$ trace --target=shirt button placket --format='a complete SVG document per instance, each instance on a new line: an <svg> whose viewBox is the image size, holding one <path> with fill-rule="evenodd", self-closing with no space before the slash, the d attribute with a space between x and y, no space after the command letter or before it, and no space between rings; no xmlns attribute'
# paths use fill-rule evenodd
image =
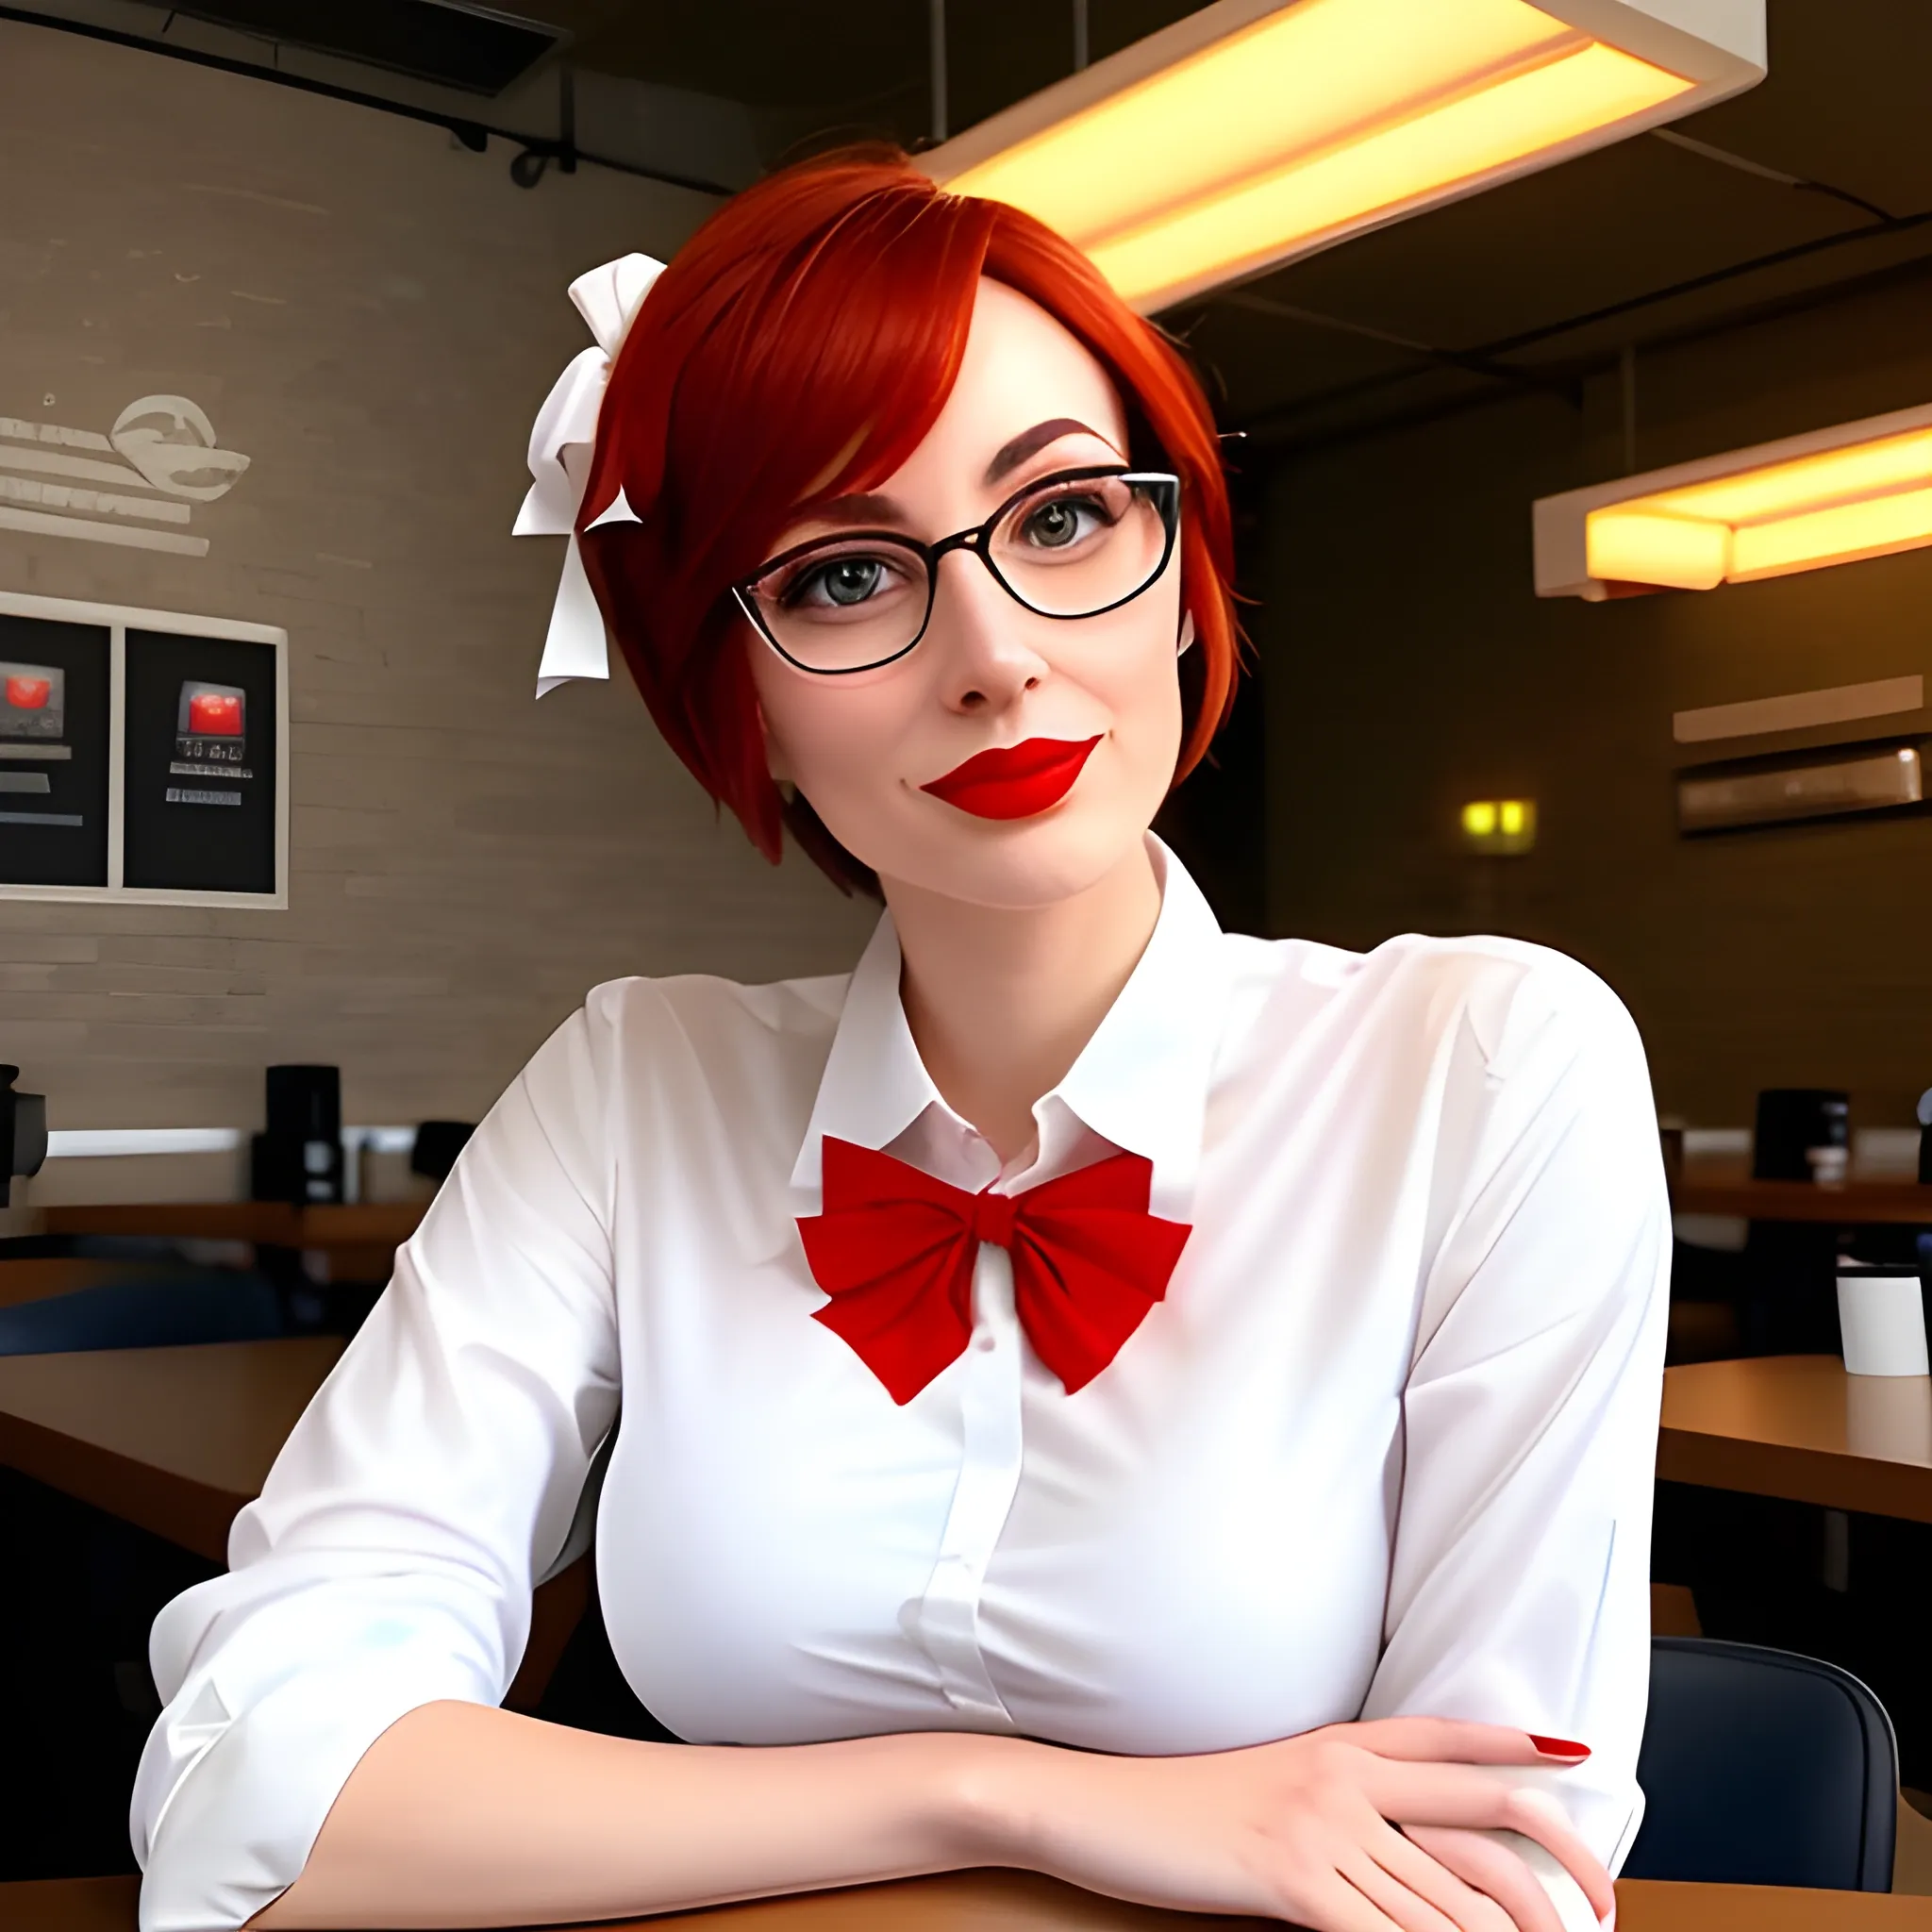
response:
<svg viewBox="0 0 1932 1932"><path fill-rule="evenodd" d="M922 1646L938 1672L941 1691L954 1709L979 1727L1005 1730L1016 1728L988 1673L979 1637L978 1612L987 1569L1009 1513L1021 1472L1022 1350L1009 1255L1000 1247L981 1243L974 1267L974 1331L961 1368L962 1454L960 1469L935 1564L915 1623Z"/></svg>

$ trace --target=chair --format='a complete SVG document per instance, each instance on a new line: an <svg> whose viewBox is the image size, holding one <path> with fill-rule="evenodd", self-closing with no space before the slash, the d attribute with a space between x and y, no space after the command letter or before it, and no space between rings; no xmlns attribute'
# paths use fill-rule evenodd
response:
<svg viewBox="0 0 1932 1932"><path fill-rule="evenodd" d="M1647 1800L1645 1820L1622 1873L1632 1878L1883 1891L1891 1890L1898 1798L1897 1750L1889 1715L1866 1685L1835 1665L1791 1653L1705 1639L1661 1638L1653 1640L1649 1711L1637 1774Z"/></svg>
<svg viewBox="0 0 1932 1932"><path fill-rule="evenodd" d="M258 1274L212 1273L142 1280L107 1282L0 1308L0 1356L37 1355L278 1338L290 1332L280 1298L272 1283Z"/></svg>

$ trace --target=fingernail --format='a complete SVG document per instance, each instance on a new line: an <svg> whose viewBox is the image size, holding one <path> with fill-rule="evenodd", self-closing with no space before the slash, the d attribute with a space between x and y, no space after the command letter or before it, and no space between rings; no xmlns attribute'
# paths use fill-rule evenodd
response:
<svg viewBox="0 0 1932 1932"><path fill-rule="evenodd" d="M1531 1741L1541 1755L1578 1763L1591 1756L1590 1747L1579 1742L1528 1733Z"/></svg>

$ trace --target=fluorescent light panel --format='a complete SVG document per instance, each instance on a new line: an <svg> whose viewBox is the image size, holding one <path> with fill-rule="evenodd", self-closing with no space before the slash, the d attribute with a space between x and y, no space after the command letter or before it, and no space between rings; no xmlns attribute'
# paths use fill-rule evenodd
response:
<svg viewBox="0 0 1932 1932"><path fill-rule="evenodd" d="M1603 597L1612 586L1707 590L1932 545L1932 408L1899 412L1541 502L1536 508L1538 589L1542 593Z"/></svg>
<svg viewBox="0 0 1932 1932"><path fill-rule="evenodd" d="M1707 105L1762 77L1762 0L1223 0L933 151L923 164L948 187L1022 207L1085 248L1122 293L1145 310L1158 308L1426 207ZM1683 23L1708 15L1715 24L1702 40Z"/></svg>

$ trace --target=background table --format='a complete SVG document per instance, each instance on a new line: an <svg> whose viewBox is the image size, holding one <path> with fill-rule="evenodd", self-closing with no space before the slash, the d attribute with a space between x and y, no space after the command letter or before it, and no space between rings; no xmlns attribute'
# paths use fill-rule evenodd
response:
<svg viewBox="0 0 1932 1932"><path fill-rule="evenodd" d="M329 1258L330 1279L382 1282L391 1274L395 1247L413 1234L428 1206L425 1200L313 1207L267 1202L233 1202L49 1206L40 1211L42 1232L52 1235L105 1235L247 1242L256 1246L325 1253Z"/></svg>
<svg viewBox="0 0 1932 1932"><path fill-rule="evenodd" d="M1863 1224L1922 1224L1932 1228L1932 1187L1908 1180L1850 1180L1837 1185L1752 1179L1745 1161L1689 1160L1671 1184L1672 1205L1676 1212L1774 1221L1822 1223L1849 1226Z"/></svg>
<svg viewBox="0 0 1932 1932"><path fill-rule="evenodd" d="M218 1563L225 1562L229 1527L237 1512L257 1496L288 1434L346 1345L338 1336L0 1358L0 1463ZM589 1602L589 1559L582 1558L536 1591L525 1652L505 1701L511 1709L534 1709Z"/></svg>
<svg viewBox="0 0 1932 1932"><path fill-rule="evenodd" d="M973 1871L948 1876L625 1922L630 1932L657 1932L682 1924L695 1932L1214 1932L1262 1922L1157 1911L1105 1899L1026 1874ZM1623 1881L1618 1884L1618 1932L1932 1932L1932 1899L1828 1891ZM114 1878L0 1885L0 1924L27 1932L134 1932L138 1880Z"/></svg>
<svg viewBox="0 0 1932 1932"><path fill-rule="evenodd" d="M0 1357L0 1462L218 1563L225 1558L228 1527L238 1510L256 1496L292 1425L345 1346L340 1336Z"/></svg>
<svg viewBox="0 0 1932 1932"><path fill-rule="evenodd" d="M1663 1479L1932 1524L1932 1378L1850 1376L1837 1356L1765 1357L1679 1365L1666 1370L1657 1474Z"/></svg>

